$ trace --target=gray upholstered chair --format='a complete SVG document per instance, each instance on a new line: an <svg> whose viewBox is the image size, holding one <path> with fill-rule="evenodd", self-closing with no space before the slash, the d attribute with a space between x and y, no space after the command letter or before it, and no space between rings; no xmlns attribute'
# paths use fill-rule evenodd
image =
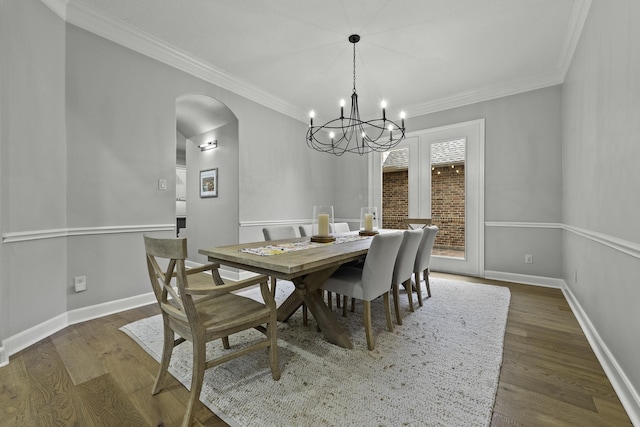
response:
<svg viewBox="0 0 640 427"><path fill-rule="evenodd" d="M377 235L373 237L370 247L366 256L363 268L346 267L338 269L321 287L325 290L363 301L363 317L368 350L374 350L371 317L371 301L383 295L388 330L393 331L390 308L389 297L390 284L392 279L394 265L403 237L402 232L391 232Z"/></svg>
<svg viewBox="0 0 640 427"><path fill-rule="evenodd" d="M332 226L332 233L337 234L347 233L351 231L349 226L348 223L344 222L341 222L337 223L333 223Z"/></svg>
<svg viewBox="0 0 640 427"><path fill-rule="evenodd" d="M429 268L431 255L436 237L439 230L436 225L423 228L424 233L417 252L414 266L415 284L419 305L423 306L422 293L420 283L420 273L423 273L423 277L425 282L428 297L431 297L429 278Z"/></svg>
<svg viewBox="0 0 640 427"><path fill-rule="evenodd" d="M299 230L301 237L311 237L312 235L312 226L311 224L307 224L305 225L301 225L299 226Z"/></svg>
<svg viewBox="0 0 640 427"><path fill-rule="evenodd" d="M401 326L402 322L399 310L399 286L403 285L406 290L409 297L409 303L410 311L414 311L412 293L412 284L411 282L417 251L424 232L421 228L417 230L407 230L403 232L403 240L396 259L391 284L393 289L395 310L397 323Z"/></svg>
<svg viewBox="0 0 640 427"><path fill-rule="evenodd" d="M299 232L294 226L290 225L286 225L284 226L277 226L265 227L262 229L265 240L277 240L291 238L301 237Z"/></svg>
<svg viewBox="0 0 640 427"><path fill-rule="evenodd" d="M187 246L186 239L161 239L144 236L144 241L148 271L152 287L161 311L163 321L164 341L159 370L152 391L153 396L161 391L166 378L173 348L185 341L191 341L193 348L192 377L190 393L182 423L183 427L190 426L197 406L203 382L204 371L253 351L268 349L269 361L273 379L277 381L280 377L277 347L277 313L274 299L267 286L268 278L262 275L238 282L224 283L218 272L219 265L214 263L186 270ZM230 335L252 328L265 331L266 337L231 353L229 339ZM220 338L226 351L222 357L208 360L206 356L206 343ZM233 292L259 283L264 304L233 293ZM187 276L210 270L212 279L211 285L190 284ZM175 283L177 291L172 287Z"/></svg>

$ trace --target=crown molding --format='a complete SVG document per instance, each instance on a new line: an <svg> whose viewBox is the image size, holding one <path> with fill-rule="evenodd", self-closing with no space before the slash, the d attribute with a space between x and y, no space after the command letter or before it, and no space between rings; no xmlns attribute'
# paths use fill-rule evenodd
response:
<svg viewBox="0 0 640 427"><path fill-rule="evenodd" d="M409 107L405 110L408 117L414 117L486 101L507 96L526 92L551 86L558 85L563 83L563 77L559 70L551 73L535 76L530 78L522 79L491 87L485 88L431 101L411 107Z"/></svg>
<svg viewBox="0 0 640 427"><path fill-rule="evenodd" d="M307 114L300 109L275 96L274 96L255 86L193 56L171 45L156 37L138 29L120 20L98 12L85 5L74 2L66 4L66 22L93 33L113 42L211 83L250 100L301 121L306 122ZM49 2L60 2L66 0L41 0Z"/></svg>
<svg viewBox="0 0 640 427"><path fill-rule="evenodd" d="M66 21L66 12L67 8L68 0L40 0L48 7L57 15L62 19Z"/></svg>
<svg viewBox="0 0 640 427"><path fill-rule="evenodd" d="M67 0L40 0L65 21L120 45L199 78L266 107L305 123L308 119L307 112L257 87L191 55L169 44L118 19L98 12L88 6ZM414 117L547 87L562 84L569 67L591 4L591 0L575 0L557 71L511 82L430 101L406 109L407 117Z"/></svg>
<svg viewBox="0 0 640 427"><path fill-rule="evenodd" d="M564 81L580 38L581 34L591 6L592 0L575 0L573 4L572 12L562 48L562 52L558 62L558 69L561 70L562 76L562 81Z"/></svg>

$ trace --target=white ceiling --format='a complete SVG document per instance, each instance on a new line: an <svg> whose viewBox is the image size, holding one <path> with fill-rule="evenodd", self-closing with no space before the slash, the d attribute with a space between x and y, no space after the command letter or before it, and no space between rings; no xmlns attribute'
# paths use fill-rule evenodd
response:
<svg viewBox="0 0 640 427"><path fill-rule="evenodd" d="M69 0L57 9L69 22L176 66L305 122L309 110L315 109L319 120L338 116L340 98L349 100L353 84L352 45L346 38L355 32L363 38L357 45L356 83L363 119L378 114L380 100L388 100L388 117L395 119L400 110L405 110L408 117L528 90L562 83L591 1L590 0L235 0ZM55 10L59 0L41 0Z"/></svg>

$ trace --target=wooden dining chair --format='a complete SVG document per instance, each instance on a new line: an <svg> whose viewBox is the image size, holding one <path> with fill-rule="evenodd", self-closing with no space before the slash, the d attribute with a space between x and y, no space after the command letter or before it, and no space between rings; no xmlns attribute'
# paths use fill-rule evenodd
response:
<svg viewBox="0 0 640 427"><path fill-rule="evenodd" d="M410 311L414 311L411 279L412 279L414 265L418 248L423 235L423 229L407 230L403 232L403 239L396 259L391 282L394 298L394 306L396 314L397 324L402 325L402 321L399 309L399 286L401 285L405 288L409 298L409 303Z"/></svg>
<svg viewBox="0 0 640 427"><path fill-rule="evenodd" d="M419 305L422 306L423 304L422 294L420 282L420 274L422 273L424 279L428 297L431 297L431 293L429 279L429 272L430 260L435 240L439 230L437 226L434 225L424 228L424 233L417 252L414 266L415 284Z"/></svg>
<svg viewBox="0 0 640 427"><path fill-rule="evenodd" d="M363 301L363 318L368 349L373 350L375 346L372 330L371 311L371 301L383 295L385 314L389 331L393 331L390 308L389 294L394 265L403 237L400 231L374 235L362 268L354 267L346 267L338 269L322 286L323 289L351 298L355 298Z"/></svg>
<svg viewBox="0 0 640 427"><path fill-rule="evenodd" d="M186 239L161 239L144 236L147 266L151 284L162 314L164 342L159 372L152 390L153 395L159 393L166 377L172 353L174 347L186 341L191 341L193 349L193 363L190 395L182 423L183 427L191 425L201 390L205 370L257 350L267 349L270 368L274 380L280 380L277 345L277 313L274 299L268 288L268 278L262 275L238 282L225 284L218 273L218 264L208 264L198 268L186 269L187 247ZM206 360L206 343L220 338L225 349L231 349L228 336L253 327L267 334L265 338L234 352L225 352L224 356L210 360ZM259 284L264 304L231 292L237 290ZM210 270L213 281L210 285L188 283L188 276ZM163 269L159 264L168 265Z"/></svg>
<svg viewBox="0 0 640 427"><path fill-rule="evenodd" d="M264 227L262 230L265 241L269 241L276 240L292 238L301 237L299 233L294 226L273 226L269 227ZM270 277L272 294L275 296L276 288L276 277Z"/></svg>
<svg viewBox="0 0 640 427"><path fill-rule="evenodd" d="M301 237L300 233L293 225L286 225L284 226L276 226L264 227L262 230L265 241L285 239ZM308 311L305 303L303 305L303 323L306 327L308 324ZM275 297L276 289L276 277L270 277L272 295Z"/></svg>

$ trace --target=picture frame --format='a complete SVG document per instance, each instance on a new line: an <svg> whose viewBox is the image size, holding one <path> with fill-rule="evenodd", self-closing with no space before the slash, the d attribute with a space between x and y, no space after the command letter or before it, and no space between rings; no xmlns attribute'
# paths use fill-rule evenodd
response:
<svg viewBox="0 0 640 427"><path fill-rule="evenodd" d="M218 188L219 184L218 179L218 168L212 168L214 169L202 170L200 172L200 197L203 198L218 197Z"/></svg>

